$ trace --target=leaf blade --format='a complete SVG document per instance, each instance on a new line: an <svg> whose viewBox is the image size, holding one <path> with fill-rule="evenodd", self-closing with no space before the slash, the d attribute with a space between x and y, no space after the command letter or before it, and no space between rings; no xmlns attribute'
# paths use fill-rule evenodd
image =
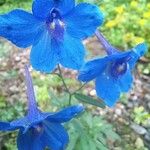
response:
<svg viewBox="0 0 150 150"><path fill-rule="evenodd" d="M107 106L104 104L105 103L100 100L95 99L91 97L81 94L77 93L74 94L74 95L76 99L82 102L83 102L96 106L101 108L105 108Z"/></svg>

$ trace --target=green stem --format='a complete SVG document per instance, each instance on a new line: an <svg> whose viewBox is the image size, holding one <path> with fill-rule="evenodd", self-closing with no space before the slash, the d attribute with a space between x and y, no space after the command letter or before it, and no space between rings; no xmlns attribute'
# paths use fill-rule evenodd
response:
<svg viewBox="0 0 150 150"><path fill-rule="evenodd" d="M72 96L77 92L81 90L87 83L85 83L78 88L78 89L73 92L70 92L69 88L68 88L66 83L63 77L63 76L60 65L58 65L58 69L59 73L54 73L52 74L58 75L61 79L64 86L65 90L69 95L69 105L68 103L69 107L71 104Z"/></svg>
<svg viewBox="0 0 150 150"><path fill-rule="evenodd" d="M61 78L66 91L66 92L70 93L70 92L67 86L63 77L62 72L59 64L58 67L60 78Z"/></svg>
<svg viewBox="0 0 150 150"><path fill-rule="evenodd" d="M68 106L72 105L71 104L72 94L69 94L69 102Z"/></svg>
<svg viewBox="0 0 150 150"><path fill-rule="evenodd" d="M76 90L71 94L73 95L77 92L81 90L87 83L82 84L77 90Z"/></svg>
<svg viewBox="0 0 150 150"><path fill-rule="evenodd" d="M72 94L67 86L67 84L66 84L62 74L62 72L59 64L58 67L59 74L58 74L62 81L66 91L69 95L69 107L71 104Z"/></svg>

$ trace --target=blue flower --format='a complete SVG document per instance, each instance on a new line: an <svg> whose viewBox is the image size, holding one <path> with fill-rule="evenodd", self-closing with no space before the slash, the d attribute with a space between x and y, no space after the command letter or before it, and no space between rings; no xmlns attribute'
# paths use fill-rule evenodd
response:
<svg viewBox="0 0 150 150"><path fill-rule="evenodd" d="M144 55L147 49L147 45L143 43L138 45L134 48L125 52L122 52L111 46L107 41L101 34L97 32L96 34L99 39L102 43L105 48L108 55L108 56L101 58L95 59L88 62L81 68L80 73L78 77L78 79L84 82L87 82L96 79L95 83L96 85L96 90L98 97L99 97L104 100L105 103L110 107L114 105L119 98L122 91L123 92L128 92L131 87L133 80L131 72L139 58Z"/></svg>
<svg viewBox="0 0 150 150"><path fill-rule="evenodd" d="M0 15L0 36L4 37L19 47L24 48L28 47L32 45L32 48L30 56L30 61L34 69L44 72L48 73L52 71L58 63L59 63L66 67L78 70L84 62L85 49L82 43L82 40L94 34L97 27L102 24L103 20L103 16L100 10L97 6L86 3L81 3L75 6L75 0L34 0L32 7L32 14L22 10L17 9L10 12L4 15Z"/></svg>
<svg viewBox="0 0 150 150"><path fill-rule="evenodd" d="M33 89L32 82L27 66L26 68L26 78L27 86L28 106L28 112L26 116L20 119L13 121L9 123L5 122L0 122L0 131L9 131L19 129L19 134L17 140L17 142L18 150L43 150L47 147L53 150L64 150L67 145L69 141L69 138L67 133L63 126L62 127L61 123L66 122L73 118L74 117L79 113L83 111L83 106L79 105L66 108L56 113L44 113L40 111L37 107L37 106Z"/></svg>

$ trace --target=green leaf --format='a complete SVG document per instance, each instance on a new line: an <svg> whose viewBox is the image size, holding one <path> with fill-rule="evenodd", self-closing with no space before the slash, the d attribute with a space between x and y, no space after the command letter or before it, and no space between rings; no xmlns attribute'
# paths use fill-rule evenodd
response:
<svg viewBox="0 0 150 150"><path fill-rule="evenodd" d="M88 136L87 135L88 141L88 145L90 150L97 150L95 142L92 137Z"/></svg>
<svg viewBox="0 0 150 150"><path fill-rule="evenodd" d="M89 135L84 134L86 135L81 134L83 135L80 137L80 149L83 150L88 150L89 148L89 142L87 136Z"/></svg>
<svg viewBox="0 0 150 150"><path fill-rule="evenodd" d="M105 146L107 145L103 145L103 143L97 141L95 144L96 144L97 148L97 150L110 150Z"/></svg>
<svg viewBox="0 0 150 150"><path fill-rule="evenodd" d="M103 102L100 100L95 99L91 97L81 94L77 93L76 93L74 95L76 99L82 102L83 102L96 106L101 108L105 108L105 106L104 102Z"/></svg>
<svg viewBox="0 0 150 150"><path fill-rule="evenodd" d="M71 135L71 139L67 148L67 150L74 150L75 145L76 146L78 138L79 138L79 134L77 134L74 132L73 132L69 135Z"/></svg>

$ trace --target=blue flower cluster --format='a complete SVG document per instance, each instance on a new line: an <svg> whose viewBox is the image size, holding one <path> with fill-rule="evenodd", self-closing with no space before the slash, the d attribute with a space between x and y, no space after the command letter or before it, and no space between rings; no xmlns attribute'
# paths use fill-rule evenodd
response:
<svg viewBox="0 0 150 150"><path fill-rule="evenodd" d="M103 15L98 6L87 3L80 3L76 5L74 0L33 0L32 9L32 13L19 9L14 10L8 13L9 14L0 15L0 36L4 37L20 48L26 48L32 46L30 56L30 63L35 70L46 73L50 73L55 69L56 65L60 64L65 67L77 70L79 70L79 74L78 79L84 82L88 82L95 79L96 89L97 95L110 107L114 105L119 98L121 93L129 90L133 81L132 75L132 71L139 58L144 55L147 49L146 45L142 43L128 51L122 52L108 43L108 42L99 31L95 31L103 22ZM27 65L25 68L27 88L28 104L28 112L26 116L18 120L13 121L9 123L5 122L0 122L0 130L5 131L10 131L19 129L19 133L17 141L18 150L42 150L47 147L53 150L61 150L65 149L69 141L69 138L67 133L61 123L68 121L84 110L83 106L79 105L75 106L71 106L62 110L59 112L53 113L41 112L37 107L31 78ZM84 62L85 52L85 48L81 41L95 34L107 52L107 56Z"/></svg>
<svg viewBox="0 0 150 150"><path fill-rule="evenodd" d="M86 82L96 79L95 83L96 85L96 90L97 94L100 98L104 100L104 101L109 107L114 106L114 105L119 98L122 91L123 92L128 92L131 87L133 80L132 75L131 73L136 63L140 57L144 55L147 50L147 47L145 43L142 43L138 45L130 50L123 52L120 51L116 48L109 44L107 40L104 38L102 34L97 31L96 34L99 40L105 48L108 55L102 58L96 58L98 59L91 60L84 64L80 71L80 73L78 77L79 80Z"/></svg>
<svg viewBox="0 0 150 150"><path fill-rule="evenodd" d="M67 133L63 126L61 124L70 120L78 114L84 110L84 108L82 105L72 106L64 109L59 112L55 113L49 112L44 112L44 113L39 110L37 106L31 77L27 66L25 67L26 81L27 88L28 106L28 111L26 116L20 119L13 121L9 123L5 122L0 122L0 131L10 131L19 129L19 134L17 140L17 142L18 150L43 150L47 147L53 150L64 150L67 145L69 141L69 138Z"/></svg>

